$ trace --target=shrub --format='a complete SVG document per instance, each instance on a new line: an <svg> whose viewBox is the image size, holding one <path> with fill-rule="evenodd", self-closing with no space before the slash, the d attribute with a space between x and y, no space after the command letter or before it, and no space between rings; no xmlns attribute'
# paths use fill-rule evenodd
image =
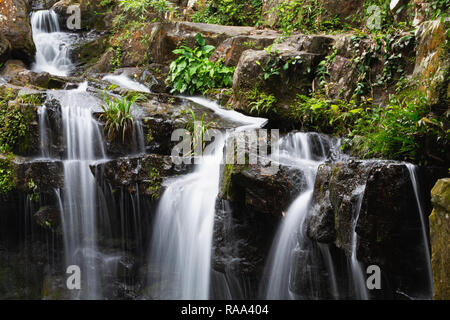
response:
<svg viewBox="0 0 450 320"><path fill-rule="evenodd" d="M117 141L120 136L121 138L121 142L125 143L126 138L130 137L132 132L134 121L133 117L131 113L131 107L134 102L136 98L135 96L130 99L128 97L114 98L110 99L108 95L104 95L105 104L102 108L104 112L100 117L105 123L104 130L107 138L111 141Z"/></svg>
<svg viewBox="0 0 450 320"><path fill-rule="evenodd" d="M182 94L186 92L190 94L199 93L203 92L209 89L218 88L230 87L232 83L234 68L224 67L222 61L218 61L214 63L209 60L209 58L216 47L210 45L206 45L205 39L197 32L196 39L196 48L192 49L183 45L178 49L172 51L179 56L176 60L171 63L168 80L173 89L170 91L173 93L180 93Z"/></svg>
<svg viewBox="0 0 450 320"><path fill-rule="evenodd" d="M193 14L192 19L195 22L210 23L224 25L253 26L258 24L260 19L262 8L262 0L209 0L203 9Z"/></svg>

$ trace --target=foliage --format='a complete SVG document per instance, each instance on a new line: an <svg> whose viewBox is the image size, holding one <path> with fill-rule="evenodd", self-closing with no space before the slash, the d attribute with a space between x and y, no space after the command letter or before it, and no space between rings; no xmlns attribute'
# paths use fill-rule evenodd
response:
<svg viewBox="0 0 450 320"><path fill-rule="evenodd" d="M0 194L5 194L11 191L15 186L15 176L14 165L12 161L13 159L13 155L11 154L7 154L6 157L2 158L0 156Z"/></svg>
<svg viewBox="0 0 450 320"><path fill-rule="evenodd" d="M261 81L265 81L270 79L275 76L280 75L281 70L288 71L289 67L301 64L303 61L301 57L297 56L287 59L283 59L278 50L272 51L273 45L271 45L264 49L269 55L269 58L264 65L260 61L256 61L256 64L262 68L263 74Z"/></svg>
<svg viewBox="0 0 450 320"><path fill-rule="evenodd" d="M149 11L149 9L154 9L158 14L163 14L167 12L172 11L175 9L173 5L169 1L165 0L119 0L119 6L127 13L131 13L135 15L140 17L144 17Z"/></svg>
<svg viewBox="0 0 450 320"><path fill-rule="evenodd" d="M370 100L362 104L352 99L350 102L326 100L319 96L309 97L299 94L296 101L291 105L292 116L306 129L345 136L349 138L345 146L357 152L359 156L367 158L372 157L382 157L392 159L409 161L424 164L431 159L443 163L448 160L448 153L446 149L450 139L450 131L448 127L448 119L450 115L448 111L439 117L432 114L425 98L413 90L412 93L391 95L389 102L385 107L372 104Z"/></svg>
<svg viewBox="0 0 450 320"><path fill-rule="evenodd" d="M191 19L195 22L211 23L215 24L226 25L249 26L254 26L259 24L262 8L262 0L208 0L204 8L194 13Z"/></svg>
<svg viewBox="0 0 450 320"><path fill-rule="evenodd" d="M189 109L188 111L191 117L191 121L187 125L187 129L191 134L192 139L191 146L191 155L201 155L205 149L207 144L207 139L211 129L212 129L217 125L213 122L207 122L205 119L206 114L202 114L200 119L197 118L193 110Z"/></svg>
<svg viewBox="0 0 450 320"><path fill-rule="evenodd" d="M102 106L103 112L100 117L105 123L104 131L105 131L107 138L111 141L117 141L120 136L121 142L125 143L126 138L130 137L132 132L134 121L133 117L131 113L131 107L134 102L136 98L135 96L130 99L127 96L119 98L113 97L111 100L105 92L104 97L105 105Z"/></svg>
<svg viewBox="0 0 450 320"><path fill-rule="evenodd" d="M27 151L29 147L30 133L29 127L33 117L33 107L42 102L39 97L32 95L24 95L17 97L15 92L9 89L5 89L0 94L0 146L6 150L23 153Z"/></svg>
<svg viewBox="0 0 450 320"><path fill-rule="evenodd" d="M432 0L428 2L432 11L432 17L435 18L444 17L448 17L449 15L450 4L450 0Z"/></svg>
<svg viewBox="0 0 450 320"><path fill-rule="evenodd" d="M270 10L269 13L278 16L279 18L277 25L282 30L284 34L290 34L294 31L298 31L311 33L330 30L344 29L348 27L343 23L337 17L333 17L330 19L322 21L321 17L326 13L322 3L320 0L285 0Z"/></svg>
<svg viewBox="0 0 450 320"><path fill-rule="evenodd" d="M205 39L197 32L196 39L196 48L192 49L184 45L172 52L179 56L176 60L171 63L168 80L173 88L172 93L187 93L191 94L202 92L208 89L217 88L230 87L232 83L234 68L224 67L222 61L218 61L214 63L208 60L215 48L215 46L207 45Z"/></svg>
<svg viewBox="0 0 450 320"><path fill-rule="evenodd" d="M268 94L264 92L259 92L257 88L254 88L248 95L250 109L250 113L265 114L269 113L270 111L275 112L277 111L273 107L277 101L276 97L272 94Z"/></svg>

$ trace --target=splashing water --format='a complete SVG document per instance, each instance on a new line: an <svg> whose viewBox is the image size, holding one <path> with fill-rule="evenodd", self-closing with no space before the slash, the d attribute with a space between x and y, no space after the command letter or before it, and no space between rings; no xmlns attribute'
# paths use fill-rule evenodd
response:
<svg viewBox="0 0 450 320"><path fill-rule="evenodd" d="M36 46L36 55L35 62L32 67L32 70L36 72L48 72L48 73L60 76L66 76L69 74L73 67L69 54L69 44L73 42L73 35L60 31L60 28L57 14L51 10L34 11L31 18L32 31L33 35L33 40Z"/></svg>

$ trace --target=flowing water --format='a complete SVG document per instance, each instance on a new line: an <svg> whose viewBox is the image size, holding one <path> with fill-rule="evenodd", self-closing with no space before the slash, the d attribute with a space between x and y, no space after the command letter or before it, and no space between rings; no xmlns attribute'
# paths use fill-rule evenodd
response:
<svg viewBox="0 0 450 320"><path fill-rule="evenodd" d="M155 273L149 272L150 297L157 299L209 299L212 240L216 198L219 190L220 168L224 153L225 137L215 141L215 147L213 153L204 155L193 173L177 179L169 184L160 201L154 227L150 256L150 267L159 270ZM246 117L244 118L236 112L222 109L216 103L198 98L191 98L195 102L201 104L232 120L246 123L238 129L258 128L265 123L265 119Z"/></svg>
<svg viewBox="0 0 450 320"><path fill-rule="evenodd" d="M166 188L158 204L150 245L148 273L149 297L156 299L210 299L211 255L215 212L225 146L228 135L214 141L215 148L203 156L193 172L166 182ZM100 126L93 116L101 102L86 91L88 85L84 82L75 90L48 91L50 98L57 100L61 106L62 136L65 151L62 157L64 172L64 189L55 191L59 202L64 243L65 265L80 265L83 275L83 289L72 298L91 299L104 298L103 292L104 286L103 273L116 270L120 255L100 252L98 226L105 218L100 212L107 212L113 205L106 200L105 192L100 191L89 166L107 160L104 139ZM284 165L296 167L302 171L305 179L305 187L289 207L273 242L265 272L264 297L271 299L314 298L320 297L315 293L305 293L304 297L294 296L288 288L294 251L299 252L313 250L320 256L329 276L329 284L333 298L340 298L335 267L329 246L321 244L311 249L312 244L306 234L306 223L313 194L315 178L318 166L327 159L335 159L341 155L332 153L338 143L315 133L299 133L287 135L279 141L277 161ZM52 10L35 11L32 16L33 35L37 51L33 71L68 76L74 67L68 53L74 36L60 31L57 16ZM357 199L352 225L350 264L352 283L358 299L368 299L362 270L356 256L357 240L356 228L363 198L365 185L355 189L354 195ZM267 119L249 117L234 111L221 108L218 104L201 97L184 97L211 110L219 116L240 124L231 134L248 129L263 127ZM126 210L122 207L125 197L122 193L120 200L120 219L112 224L119 224L122 237L126 234L127 219L132 219L132 230L139 229L142 205L138 195L131 195L132 218L126 218ZM430 288L432 284L429 246L414 167L407 164L413 186L420 215ZM59 160L52 155L48 133L48 109L45 105L39 108L39 121L42 147L41 158ZM104 76L104 80L135 91L150 92L148 88L122 74ZM133 154L145 153L144 133L141 122L136 119L133 133ZM317 281L313 275L308 275L313 288ZM137 243L139 250L144 250L141 238ZM224 292L223 296L232 297L231 292ZM124 242L121 249L127 249Z"/></svg>
<svg viewBox="0 0 450 320"><path fill-rule="evenodd" d="M319 164L326 159L324 143L330 145L330 141L325 142L321 136L313 133L300 133L290 134L280 140L280 162L298 167L303 171L306 181L306 187L290 206L275 237L269 257L269 261L266 268L266 273L268 280L267 285L264 285L265 295L267 299L293 299L288 287L289 283L290 270L292 262L292 253L297 243L297 239L302 239L302 241L308 241L305 233L304 227L313 193L315 177ZM315 138L318 140L321 152L314 154L312 149L311 140Z"/></svg>
<svg viewBox="0 0 450 320"><path fill-rule="evenodd" d="M73 67L69 54L70 52L70 44L73 43L75 35L65 32L61 32L57 14L51 10L41 10L33 12L31 19L32 30L33 36L33 40L36 46L36 55L35 62L32 67L32 70L36 72L47 72L51 74L62 76L68 76Z"/></svg>
<svg viewBox="0 0 450 320"><path fill-rule="evenodd" d="M422 206L422 203L420 199L419 194L418 180L416 174L416 169L414 165L407 163L406 165L409 172L410 177L413 187L415 198L417 205L420 218L422 235L424 250L424 256L427 272L428 284L428 288L427 297L433 297L433 279L431 261L431 255L428 237L427 234L427 226L425 222L425 218Z"/></svg>

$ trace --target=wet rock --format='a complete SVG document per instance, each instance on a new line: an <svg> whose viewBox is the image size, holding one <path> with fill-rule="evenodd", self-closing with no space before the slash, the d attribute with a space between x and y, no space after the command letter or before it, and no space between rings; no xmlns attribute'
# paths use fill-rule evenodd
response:
<svg viewBox="0 0 450 320"><path fill-rule="evenodd" d="M232 277L253 283L257 287L271 246L273 237L282 218L292 199L304 189L306 184L305 178L301 170L285 166L281 166L279 171L273 175L263 174L259 165L251 165L247 167L235 165L225 165L223 170L218 202L217 200L214 228L214 251L213 266L216 271L227 274L227 277Z"/></svg>
<svg viewBox="0 0 450 320"><path fill-rule="evenodd" d="M430 104L442 104L444 109L449 106L450 92L450 79L449 75L450 69L450 63L449 46L441 44L447 41L450 21L438 20L423 22L416 31L417 47L417 51L416 62L414 72L414 76L419 80L419 90L427 97Z"/></svg>
<svg viewBox="0 0 450 320"><path fill-rule="evenodd" d="M450 299L450 280L448 275L448 271L450 267L450 250L449 246L450 240L450 178L446 178L438 181L431 191L431 197L434 208L430 216L430 226L432 253L432 264L434 283L434 299L439 300L446 300Z"/></svg>
<svg viewBox="0 0 450 320"><path fill-rule="evenodd" d="M9 59L11 50L11 45L6 37L2 36L4 35L0 33L0 65L1 65Z"/></svg>
<svg viewBox="0 0 450 320"><path fill-rule="evenodd" d="M284 43L274 45L270 53L266 50L247 50L243 52L236 68L233 80L233 89L234 95L231 101L233 107L246 113L251 113L251 103L259 98L254 96L254 92L275 98L273 105L267 110L263 110L260 114L287 127L293 121L290 113L289 106L298 94L308 94L313 88L313 81L316 68L319 63L327 53L329 45L332 41L330 37L319 36L311 37L300 36L290 39ZM278 72L271 73L266 66L273 66Z"/></svg>
<svg viewBox="0 0 450 320"><path fill-rule="evenodd" d="M190 171L190 167L183 165L175 165L170 157L153 154L149 155L145 155L125 158L121 158L91 165L91 170L98 181L106 181L114 188L125 188L128 192L133 194L137 193L156 200L162 195L163 189L163 182L167 178L186 173Z"/></svg>
<svg viewBox="0 0 450 320"><path fill-rule="evenodd" d="M64 171L62 161L44 160L27 161L26 159L17 157L14 161L16 181L16 189L26 193L31 191L39 193L45 193L54 195L55 189L64 188Z"/></svg>
<svg viewBox="0 0 450 320"><path fill-rule="evenodd" d="M60 218L61 214L59 208L54 206L44 206L39 209L33 216L34 219L37 224L46 229L49 229L53 231L53 232L57 232L61 233L60 224Z"/></svg>
<svg viewBox="0 0 450 320"><path fill-rule="evenodd" d="M13 58L20 59L28 63L32 62L35 54L35 46L32 37L32 33L29 14L30 10L28 3L24 0L4 0L0 9L0 28L1 32L11 44L12 50L11 54Z"/></svg>
<svg viewBox="0 0 450 320"><path fill-rule="evenodd" d="M249 49L258 50L262 50L270 45L279 37L278 33L271 31L263 31L258 33L255 32L250 35L238 36L227 39L220 44L216 49L210 59L211 61L215 62L221 59L224 61L224 65L229 66L236 66L238 63L241 56L244 51Z"/></svg>
<svg viewBox="0 0 450 320"><path fill-rule="evenodd" d="M112 16L109 14L98 14L99 12L103 13L105 8L101 5L101 1L77 0L60 0L54 4L51 8L53 10L57 13L60 21L60 25L62 29L74 32L84 30L90 30L95 29L99 31L106 29L111 26L112 21ZM81 30L67 30L67 20L70 15L74 13L67 9L74 5L80 7L81 23Z"/></svg>
<svg viewBox="0 0 450 320"><path fill-rule="evenodd" d="M351 161L349 162L327 163L320 166L317 174L311 214L307 223L308 236L315 241L331 243L346 253L347 257L351 257L353 225L359 208L359 217L356 223L357 244L356 253L358 259L364 266L379 265L383 273L383 279L387 284L382 291L377 292L378 297L396 297L399 291L413 297L427 296L427 264L425 256L422 224L414 190L407 166L403 163L388 161Z"/></svg>

